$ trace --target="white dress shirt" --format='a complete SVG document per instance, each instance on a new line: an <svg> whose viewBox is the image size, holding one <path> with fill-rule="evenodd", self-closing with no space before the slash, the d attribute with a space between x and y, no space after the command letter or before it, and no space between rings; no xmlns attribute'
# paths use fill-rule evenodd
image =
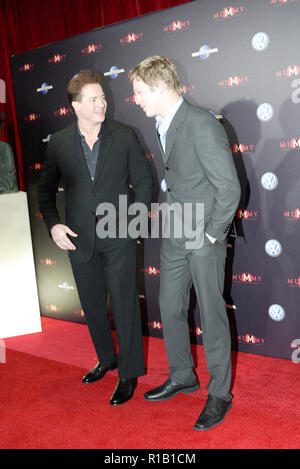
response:
<svg viewBox="0 0 300 469"><path fill-rule="evenodd" d="M173 119L176 113L183 101L183 99L181 96L175 104L170 113L164 119L162 116L158 115L156 117L156 128L160 136L161 143L164 151L165 153L166 135L166 134Z"/></svg>

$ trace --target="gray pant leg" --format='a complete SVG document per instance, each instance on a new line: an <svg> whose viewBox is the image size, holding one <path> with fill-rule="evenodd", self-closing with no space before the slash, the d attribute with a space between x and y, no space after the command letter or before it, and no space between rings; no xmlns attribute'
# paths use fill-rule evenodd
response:
<svg viewBox="0 0 300 469"><path fill-rule="evenodd" d="M173 243L165 239L161 251L160 278L160 284L159 301L164 339L165 346L169 365L170 376L177 384L194 383L196 378L193 371L194 365L191 353L190 336L188 321L188 311L190 295L191 279L191 275L185 252L175 247Z"/></svg>
<svg viewBox="0 0 300 469"><path fill-rule="evenodd" d="M200 250L191 251L188 257L194 285L196 291L200 312L203 343L208 370L210 374L210 379L207 389L210 394L227 400L231 398L230 392L231 378L231 338L229 324L223 294L225 270L226 248L225 244L217 243L213 246L206 239L203 246Z"/></svg>

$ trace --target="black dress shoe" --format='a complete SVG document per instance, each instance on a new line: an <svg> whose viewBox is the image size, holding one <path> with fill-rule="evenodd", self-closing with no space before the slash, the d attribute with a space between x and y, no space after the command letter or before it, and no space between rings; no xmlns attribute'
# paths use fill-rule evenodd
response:
<svg viewBox="0 0 300 469"><path fill-rule="evenodd" d="M116 387L112 395L110 400L110 404L115 406L120 405L126 402L132 398L136 385L136 380L134 379L119 379Z"/></svg>
<svg viewBox="0 0 300 469"><path fill-rule="evenodd" d="M98 362L96 366L92 369L84 376L83 375L82 382L85 383L91 383L99 380L102 379L109 370L113 370L117 368L117 359L115 359L109 367L104 367Z"/></svg>
<svg viewBox="0 0 300 469"><path fill-rule="evenodd" d="M180 393L191 393L198 390L200 386L196 380L194 383L186 384L177 384L169 378L164 384L152 390L145 393L144 396L145 400L154 402L167 400L171 398Z"/></svg>
<svg viewBox="0 0 300 469"><path fill-rule="evenodd" d="M194 430L206 430L212 428L217 425L223 421L225 417L227 412L231 409L232 405L232 401L226 401L223 399L209 395L205 405L199 417L194 426Z"/></svg>

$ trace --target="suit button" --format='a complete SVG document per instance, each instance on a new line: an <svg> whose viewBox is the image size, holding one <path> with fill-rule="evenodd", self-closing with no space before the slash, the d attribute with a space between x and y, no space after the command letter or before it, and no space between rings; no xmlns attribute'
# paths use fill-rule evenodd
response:
<svg viewBox="0 0 300 469"><path fill-rule="evenodd" d="M167 172L169 169L169 167L167 166L165 168Z"/></svg>
<svg viewBox="0 0 300 469"><path fill-rule="evenodd" d="M166 190L169 192L171 192L171 189L169 188Z"/></svg>

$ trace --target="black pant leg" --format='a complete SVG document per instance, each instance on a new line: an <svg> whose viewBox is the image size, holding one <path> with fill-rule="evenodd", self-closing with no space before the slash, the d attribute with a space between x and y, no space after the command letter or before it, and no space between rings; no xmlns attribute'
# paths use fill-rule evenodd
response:
<svg viewBox="0 0 300 469"><path fill-rule="evenodd" d="M100 255L96 253L89 263L74 262L71 258L71 263L74 277L76 284L81 304L87 323L89 330L99 361L104 366L109 366L115 357L116 354L107 311L107 295L108 289L103 268L102 260Z"/></svg>
<svg viewBox="0 0 300 469"><path fill-rule="evenodd" d="M101 253L103 260L103 266L108 286L116 330L119 350L118 357L118 366L120 378L134 378L143 375L145 372L142 335L140 306L138 297L137 276L136 245L136 241L127 239L109 239L103 240L101 239L97 241L97 248Z"/></svg>

